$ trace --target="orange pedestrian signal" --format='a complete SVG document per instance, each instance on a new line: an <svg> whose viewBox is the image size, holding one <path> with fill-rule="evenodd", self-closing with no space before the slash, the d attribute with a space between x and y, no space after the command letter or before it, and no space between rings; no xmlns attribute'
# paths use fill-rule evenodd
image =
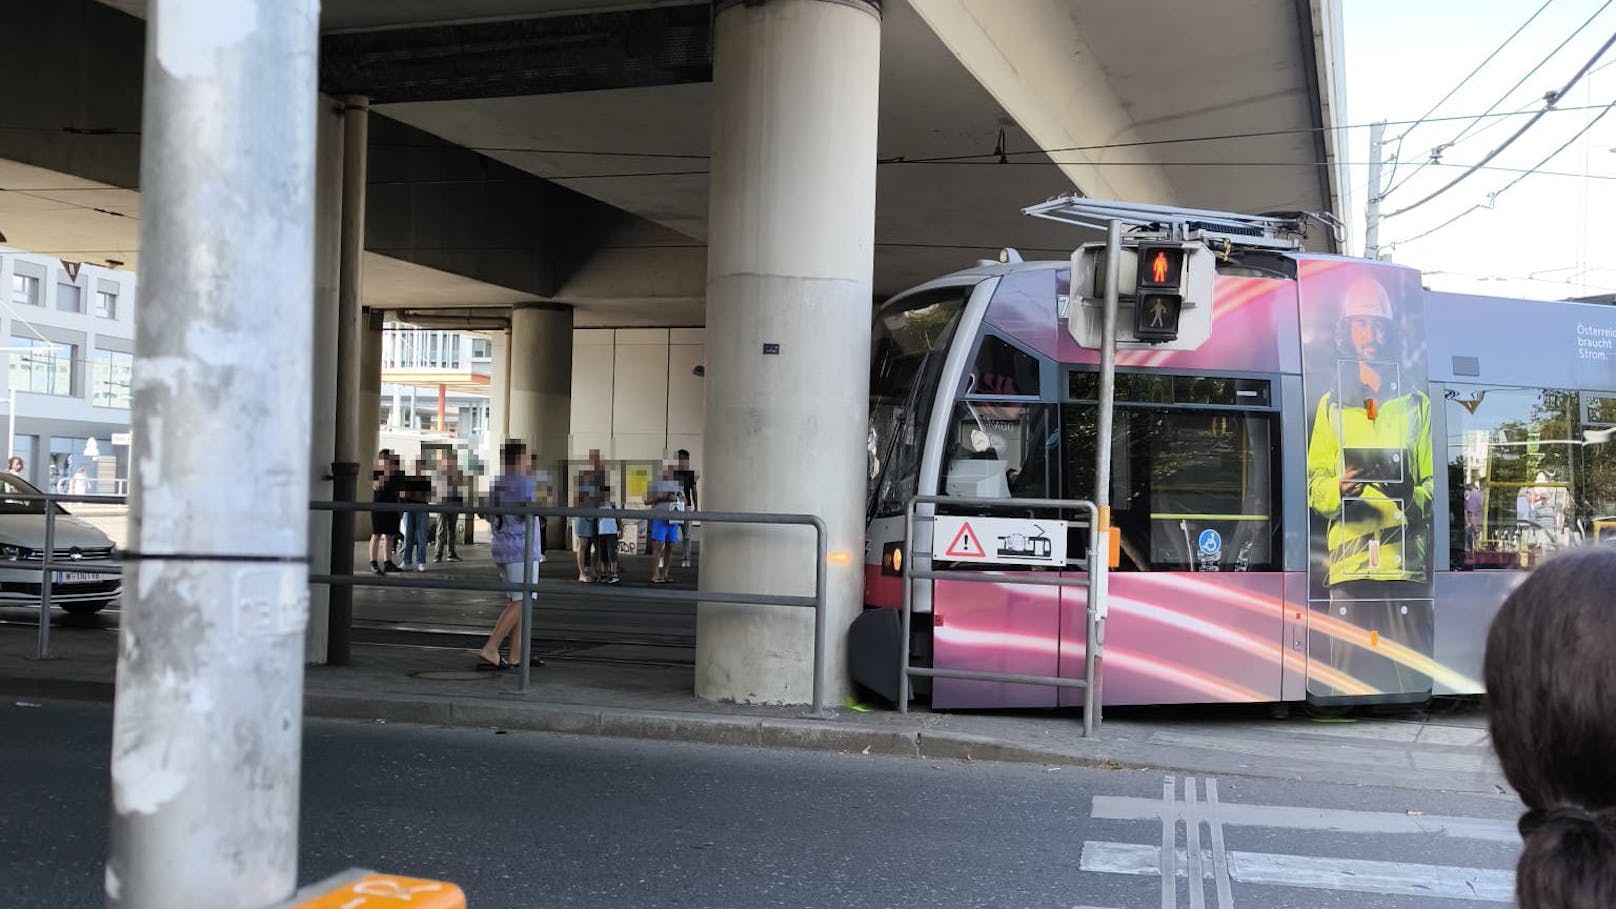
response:
<svg viewBox="0 0 1616 909"><path fill-rule="evenodd" d="M1181 280L1184 261L1184 250L1178 246L1144 244L1139 247L1137 285L1142 289L1178 291Z"/></svg>

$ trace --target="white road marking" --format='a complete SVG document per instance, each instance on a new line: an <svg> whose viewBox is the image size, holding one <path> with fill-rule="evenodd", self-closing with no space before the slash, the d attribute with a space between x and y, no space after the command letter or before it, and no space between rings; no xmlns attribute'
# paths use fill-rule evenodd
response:
<svg viewBox="0 0 1616 909"><path fill-rule="evenodd" d="M1155 850L1157 870L1162 882L1161 909L1176 909L1176 873L1173 859L1180 853L1176 851L1177 815L1175 800L1175 778L1169 775L1164 778L1163 791L1163 802L1159 810L1162 828L1161 846Z"/></svg>
<svg viewBox="0 0 1616 909"><path fill-rule="evenodd" d="M1206 816L1210 827L1214 875L1219 909L1233 909L1232 890L1225 848L1223 821L1219 799L1216 779L1209 777L1206 782Z"/></svg>
<svg viewBox="0 0 1616 909"><path fill-rule="evenodd" d="M1235 851L1227 853L1230 875L1237 882L1329 890L1508 903L1514 899L1514 872L1503 870ZM1180 849L1172 859L1164 859L1158 846L1092 841L1084 843L1079 864L1082 871L1146 876L1159 874L1168 861L1175 861L1181 876L1188 877L1188 856ZM1202 868L1209 872L1215 861L1208 855L1203 857Z"/></svg>
<svg viewBox="0 0 1616 909"><path fill-rule="evenodd" d="M1413 816L1401 813L1268 805L1222 804L1217 809L1223 825L1323 831L1356 834L1421 834L1513 844L1521 841L1514 821L1437 815ZM1163 803L1150 799L1110 796L1095 796L1091 811L1092 818L1108 820L1154 820L1162 813ZM1175 805L1173 809L1181 814L1182 810Z"/></svg>
<svg viewBox="0 0 1616 909"><path fill-rule="evenodd" d="M1200 844L1200 832L1201 820L1196 801L1196 779L1192 776L1185 778L1183 818L1185 822L1187 855L1188 859L1187 871L1190 909L1205 909L1204 890L1204 880L1205 875Z"/></svg>

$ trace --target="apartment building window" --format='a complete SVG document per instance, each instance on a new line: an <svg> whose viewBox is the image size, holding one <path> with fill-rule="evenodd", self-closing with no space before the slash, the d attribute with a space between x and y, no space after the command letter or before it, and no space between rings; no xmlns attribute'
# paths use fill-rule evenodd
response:
<svg viewBox="0 0 1616 909"><path fill-rule="evenodd" d="M72 396L72 364L77 351L74 345L35 339L12 337L12 348L27 348L9 353L9 379L11 386L20 391L63 396Z"/></svg>
<svg viewBox="0 0 1616 909"><path fill-rule="evenodd" d="M92 355L93 379L92 402L94 406L126 409L130 407L132 364L132 353L114 351L97 348Z"/></svg>
<svg viewBox="0 0 1616 909"><path fill-rule="evenodd" d="M59 282L57 286L56 303L58 311L74 313L83 313L83 296L81 288L73 284Z"/></svg>
<svg viewBox="0 0 1616 909"><path fill-rule="evenodd" d="M118 296L116 292L102 291L97 291L95 315L100 318L113 319L117 318L117 306Z"/></svg>
<svg viewBox="0 0 1616 909"><path fill-rule="evenodd" d="M471 355L473 359L491 359L491 340L483 338L474 338L472 341L472 351Z"/></svg>
<svg viewBox="0 0 1616 909"><path fill-rule="evenodd" d="M12 300L15 304L37 306L41 305L41 290L39 277L20 274L12 274Z"/></svg>

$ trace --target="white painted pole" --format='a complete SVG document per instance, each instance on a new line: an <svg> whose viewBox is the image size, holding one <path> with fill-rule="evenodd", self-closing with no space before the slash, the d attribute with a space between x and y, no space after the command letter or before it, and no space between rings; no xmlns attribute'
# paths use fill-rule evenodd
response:
<svg viewBox="0 0 1616 909"><path fill-rule="evenodd" d="M105 884L109 909L260 909L291 897L296 886L304 631L307 621L307 561L314 265L315 134L319 3L315 0L155 0L149 5L141 156L143 304L138 310L132 417L134 480L111 758L112 822Z"/></svg>

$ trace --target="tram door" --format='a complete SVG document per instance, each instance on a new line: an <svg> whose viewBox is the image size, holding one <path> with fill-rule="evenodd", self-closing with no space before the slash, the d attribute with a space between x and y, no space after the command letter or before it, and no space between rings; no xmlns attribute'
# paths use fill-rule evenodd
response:
<svg viewBox="0 0 1616 909"><path fill-rule="evenodd" d="M1284 661L1277 404L1269 379L1119 372L1112 452L1112 519L1121 536L1120 566L1111 574L1101 700L1112 705L1278 701ZM1074 370L1070 382L1072 399L1063 416L1066 495L1093 489L1096 374ZM1064 591L1062 626L1062 672L1080 677L1083 665L1086 602L1081 589ZM1081 704L1081 691L1063 692L1064 704Z"/></svg>

